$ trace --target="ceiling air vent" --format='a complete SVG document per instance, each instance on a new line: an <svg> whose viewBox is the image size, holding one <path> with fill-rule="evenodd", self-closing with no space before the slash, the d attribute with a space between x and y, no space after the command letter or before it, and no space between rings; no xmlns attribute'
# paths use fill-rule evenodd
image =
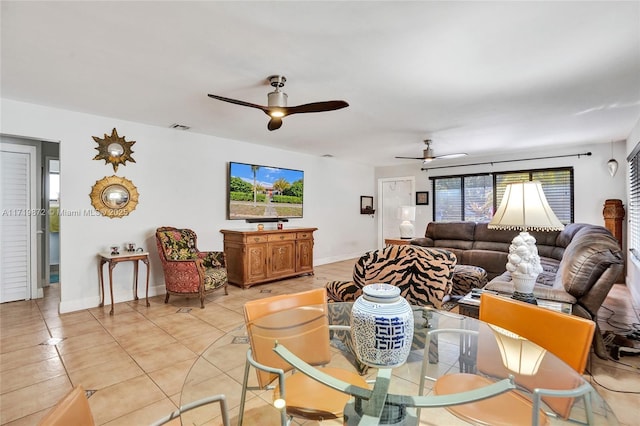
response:
<svg viewBox="0 0 640 426"><path fill-rule="evenodd" d="M169 126L169 127L174 129L181 130L186 130L190 129L190 126L183 125L175 123Z"/></svg>

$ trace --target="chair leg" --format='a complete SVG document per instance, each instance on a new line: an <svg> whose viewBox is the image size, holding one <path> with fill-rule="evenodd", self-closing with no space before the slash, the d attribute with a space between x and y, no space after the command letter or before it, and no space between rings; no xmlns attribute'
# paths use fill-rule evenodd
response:
<svg viewBox="0 0 640 426"><path fill-rule="evenodd" d="M205 297L203 294L200 298L201 304L201 309L204 309L204 305Z"/></svg>
<svg viewBox="0 0 640 426"><path fill-rule="evenodd" d="M244 411L246 395L248 384L248 379L250 368L250 364L248 360L245 360L245 366L244 375L242 389L241 398L238 417L238 426L242 426Z"/></svg>
<svg viewBox="0 0 640 426"><path fill-rule="evenodd" d="M166 294L164 303L167 304L169 300L170 294L167 292Z"/></svg>

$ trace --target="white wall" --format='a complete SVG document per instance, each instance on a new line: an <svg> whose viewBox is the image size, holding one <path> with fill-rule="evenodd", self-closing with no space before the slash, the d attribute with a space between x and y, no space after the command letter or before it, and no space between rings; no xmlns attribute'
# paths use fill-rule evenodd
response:
<svg viewBox="0 0 640 426"><path fill-rule="evenodd" d="M627 261L627 273L626 282L631 294L635 306L640 308L640 262L636 259L627 251L626 255ZM629 155L640 142L640 119L639 119L626 141L626 155ZM626 176L627 192L630 192L629 179L629 168L627 160L621 163L621 170ZM627 241L630 237L630 235L627 231Z"/></svg>
<svg viewBox="0 0 640 426"><path fill-rule="evenodd" d="M301 226L316 227L314 253L316 265L359 256L376 245L376 221L359 213L360 196L375 193L374 168L337 159L316 157L230 140L170 129L1 99L1 133L37 139L60 141L61 193L60 211L75 213L92 209L89 195L95 182L106 176L117 175L130 179L139 191L139 205L128 217L111 219L106 217L87 215L61 217L61 258L60 269L61 297L60 312L66 312L98 306L99 290L96 254L114 244L122 246L125 242L133 242L149 251L151 264L150 295L164 293L163 275L155 246L154 231L159 226L190 227L198 234L198 245L201 250L221 250L223 245L220 229L254 229L255 225L226 220L226 196L227 162L234 161L298 169L305 171L304 218L291 221L284 226L295 227ZM92 160L97 152L92 137L111 133L113 127L128 141L136 141L132 156L136 162L128 162L114 173L111 164ZM131 281L132 263L122 263L114 268L114 297L116 302L132 299ZM141 266L141 280L145 268Z"/></svg>
<svg viewBox="0 0 640 426"><path fill-rule="evenodd" d="M417 235L424 235L427 223L432 220L433 194L430 177L449 175L458 175L498 171L524 170L537 168L574 167L574 182L575 222L582 222L600 225L605 225L602 214L605 199L621 199L626 206L627 202L625 183L625 165L624 142L614 143L613 153L620 166L614 178L610 176L606 165L611 156L611 143L585 145L576 147L557 147L552 151L531 151L508 155L497 155L485 158L474 158L466 162L477 163L528 158L535 158L591 152L592 156L569 157L539 160L521 161L488 165L449 167L421 172L422 162L407 160L407 166L381 167L376 169L375 178L412 175L416 176L416 191L430 191L430 204L426 206L417 206L415 227ZM455 162L440 163L440 165L465 164L463 158ZM437 160L431 163L432 167L438 167Z"/></svg>

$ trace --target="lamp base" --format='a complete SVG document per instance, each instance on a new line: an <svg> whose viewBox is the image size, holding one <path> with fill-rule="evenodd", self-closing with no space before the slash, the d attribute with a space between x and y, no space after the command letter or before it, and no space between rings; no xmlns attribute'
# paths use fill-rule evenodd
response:
<svg viewBox="0 0 640 426"><path fill-rule="evenodd" d="M512 294L512 299L521 301L532 304L537 305L537 301L533 293L524 293L516 291Z"/></svg>
<svg viewBox="0 0 640 426"><path fill-rule="evenodd" d="M414 237L414 225L410 222L406 220L400 224L400 233L401 239L413 239Z"/></svg>

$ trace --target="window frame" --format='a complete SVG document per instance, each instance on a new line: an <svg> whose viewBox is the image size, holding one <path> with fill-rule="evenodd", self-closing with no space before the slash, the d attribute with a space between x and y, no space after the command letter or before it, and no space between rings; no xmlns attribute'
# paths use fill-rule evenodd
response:
<svg viewBox="0 0 640 426"><path fill-rule="evenodd" d="M460 179L460 211L461 217L456 220L464 221L468 221L465 216L465 178L471 177L490 176L492 181L492 193L493 213L497 210L498 204L498 200L496 196L498 193L498 182L499 176L521 174L527 174L530 182L535 174L553 172L569 172L568 182L570 191L569 210L570 218L568 223L573 223L575 219L575 192L574 171L574 167L557 167L555 168L528 169L518 170L512 170L496 172L490 172L448 175L443 175L429 178L432 182L433 199L432 208L432 217L435 222L436 218L436 213L438 202L438 194L436 181L440 179Z"/></svg>

